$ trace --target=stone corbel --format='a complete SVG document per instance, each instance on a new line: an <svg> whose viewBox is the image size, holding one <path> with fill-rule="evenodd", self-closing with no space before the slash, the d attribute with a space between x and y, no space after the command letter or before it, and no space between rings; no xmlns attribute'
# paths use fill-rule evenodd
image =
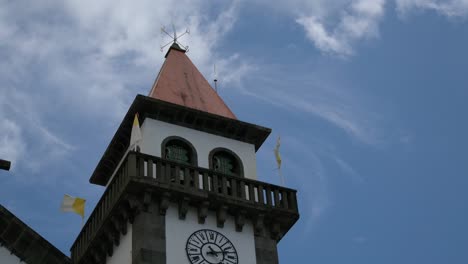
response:
<svg viewBox="0 0 468 264"><path fill-rule="evenodd" d="M81 259L83 259L81 263L92 264L97 264L97 262L93 259L95 258L90 255L92 254L88 254Z"/></svg>
<svg viewBox="0 0 468 264"><path fill-rule="evenodd" d="M128 220L129 222L131 217L128 211L129 209L123 206L124 207L121 207L120 213L122 217L121 218L122 221L119 221L119 230L121 234L126 235L127 233L127 222ZM131 221L130 223L132 223Z"/></svg>
<svg viewBox="0 0 468 264"><path fill-rule="evenodd" d="M105 232L104 233L107 240L110 241L111 244L118 246L119 244L119 234L116 230L115 225L112 220L112 218L111 217L111 222L104 228Z"/></svg>
<svg viewBox="0 0 468 264"><path fill-rule="evenodd" d="M108 242L110 243L106 243L107 251L107 255L110 257L114 256L113 255L113 249L114 247L112 241Z"/></svg>
<svg viewBox="0 0 468 264"><path fill-rule="evenodd" d="M208 212L209 202L207 201L203 201L205 202L202 202L198 209L198 220L199 224L204 224L205 222L206 216L207 218Z"/></svg>
<svg viewBox="0 0 468 264"><path fill-rule="evenodd" d="M254 232L256 236L261 235L264 229L264 215L262 214L258 214L254 221Z"/></svg>
<svg viewBox="0 0 468 264"><path fill-rule="evenodd" d="M242 232L244 224L245 224L245 217L246 213L245 210L241 210L236 213L235 220L235 227L237 232Z"/></svg>
<svg viewBox="0 0 468 264"><path fill-rule="evenodd" d="M164 192L161 197L160 199L159 210L160 215L166 215L166 212L169 206L170 202L170 194L168 192Z"/></svg>
<svg viewBox="0 0 468 264"><path fill-rule="evenodd" d="M281 227L279 223L277 222L276 222L272 224L270 232L271 232L271 238L274 240L279 241L281 237Z"/></svg>
<svg viewBox="0 0 468 264"><path fill-rule="evenodd" d="M143 195L143 204L142 208L144 212L149 212L150 205L152 200L152 194L150 190L146 190Z"/></svg>
<svg viewBox="0 0 468 264"><path fill-rule="evenodd" d="M183 197L179 202L179 219L181 220L185 220L187 212L188 212L189 204L189 198L187 197Z"/></svg>
<svg viewBox="0 0 468 264"><path fill-rule="evenodd" d="M108 241L106 237L102 237L99 242L99 247L101 252L104 252L105 255L112 256L113 252L113 246L111 241Z"/></svg>
<svg viewBox="0 0 468 264"><path fill-rule="evenodd" d="M92 254L90 253L92 252L88 252L85 256L83 256L80 262L80 263L93 264L98 264L95 260Z"/></svg>
<svg viewBox="0 0 468 264"><path fill-rule="evenodd" d="M101 264L105 262L105 257L102 255L104 255L100 250L96 248L92 248L91 251L91 255L95 262Z"/></svg>
<svg viewBox="0 0 468 264"><path fill-rule="evenodd" d="M139 214L140 211L142 211L143 207L142 201L141 201L136 197L132 195L131 196L127 196L126 199L128 203L128 220L132 225L137 214Z"/></svg>
<svg viewBox="0 0 468 264"><path fill-rule="evenodd" d="M227 211L228 207L223 205L222 205L218 208L217 213L217 227L222 228L224 227L224 224L226 220L227 216Z"/></svg>
<svg viewBox="0 0 468 264"><path fill-rule="evenodd" d="M112 216L111 219L111 225L114 227L110 229L114 229L116 231L112 236L114 245L119 246L120 244L120 240L121 226L120 222L122 221L116 216Z"/></svg>

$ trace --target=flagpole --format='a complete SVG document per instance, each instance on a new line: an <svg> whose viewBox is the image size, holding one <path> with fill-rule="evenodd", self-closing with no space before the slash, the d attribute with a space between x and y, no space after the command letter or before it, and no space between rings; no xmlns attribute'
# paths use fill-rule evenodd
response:
<svg viewBox="0 0 468 264"><path fill-rule="evenodd" d="M128 153L130 152L131 148L132 147L129 147L118 164L115 169L108 182L106 186L106 189L112 181L112 180L114 177L117 171L120 167Z"/></svg>
<svg viewBox="0 0 468 264"><path fill-rule="evenodd" d="M138 121L138 113L136 113L135 116L132 128L130 141L130 145L126 151L116 167L113 172L107 183L106 188L108 187L121 165L125 159L127 155L132 149L136 149L138 145L142 140L139 122Z"/></svg>
<svg viewBox="0 0 468 264"><path fill-rule="evenodd" d="M281 168L278 168L278 172L282 187L283 186L285 186L285 181L281 171Z"/></svg>

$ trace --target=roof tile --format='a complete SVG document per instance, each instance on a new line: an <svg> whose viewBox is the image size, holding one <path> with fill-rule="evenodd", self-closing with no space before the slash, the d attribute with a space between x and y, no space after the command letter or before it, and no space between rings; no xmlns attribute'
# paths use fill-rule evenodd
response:
<svg viewBox="0 0 468 264"><path fill-rule="evenodd" d="M150 92L149 97L173 103L218 115L233 119L238 119L207 81L185 53L185 51L173 45L169 50L166 56L166 59L154 84Z"/></svg>

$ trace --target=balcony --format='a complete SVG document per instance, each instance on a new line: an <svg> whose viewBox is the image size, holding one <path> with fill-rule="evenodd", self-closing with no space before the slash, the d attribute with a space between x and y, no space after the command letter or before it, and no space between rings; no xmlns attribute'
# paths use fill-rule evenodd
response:
<svg viewBox="0 0 468 264"><path fill-rule="evenodd" d="M219 227L223 227L226 216L230 215L235 217L236 230L241 232L245 221L252 221L256 233L267 229L271 237L279 241L299 218L296 194L294 190L258 181L218 173L212 170L186 165L140 153L130 152L126 157L75 241L71 249L73 263L105 263L105 254L112 255L113 244L118 245L120 235L126 233L126 224L128 220L131 224L136 214L147 209L149 203L155 201L159 203L159 213L164 215L170 203L177 203L179 210L179 218L184 220L189 206L196 206L198 210L198 222L204 223L208 211L213 210L217 212L217 223Z"/></svg>

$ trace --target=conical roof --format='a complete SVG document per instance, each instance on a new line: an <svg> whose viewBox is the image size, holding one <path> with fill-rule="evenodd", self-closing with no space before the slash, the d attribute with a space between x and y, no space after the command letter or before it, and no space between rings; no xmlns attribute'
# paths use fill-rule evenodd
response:
<svg viewBox="0 0 468 264"><path fill-rule="evenodd" d="M148 96L157 99L199 110L222 116L233 119L237 119L236 117L192 62L185 53L185 50L181 49L175 42L170 48L166 55L166 59L154 84Z"/></svg>

